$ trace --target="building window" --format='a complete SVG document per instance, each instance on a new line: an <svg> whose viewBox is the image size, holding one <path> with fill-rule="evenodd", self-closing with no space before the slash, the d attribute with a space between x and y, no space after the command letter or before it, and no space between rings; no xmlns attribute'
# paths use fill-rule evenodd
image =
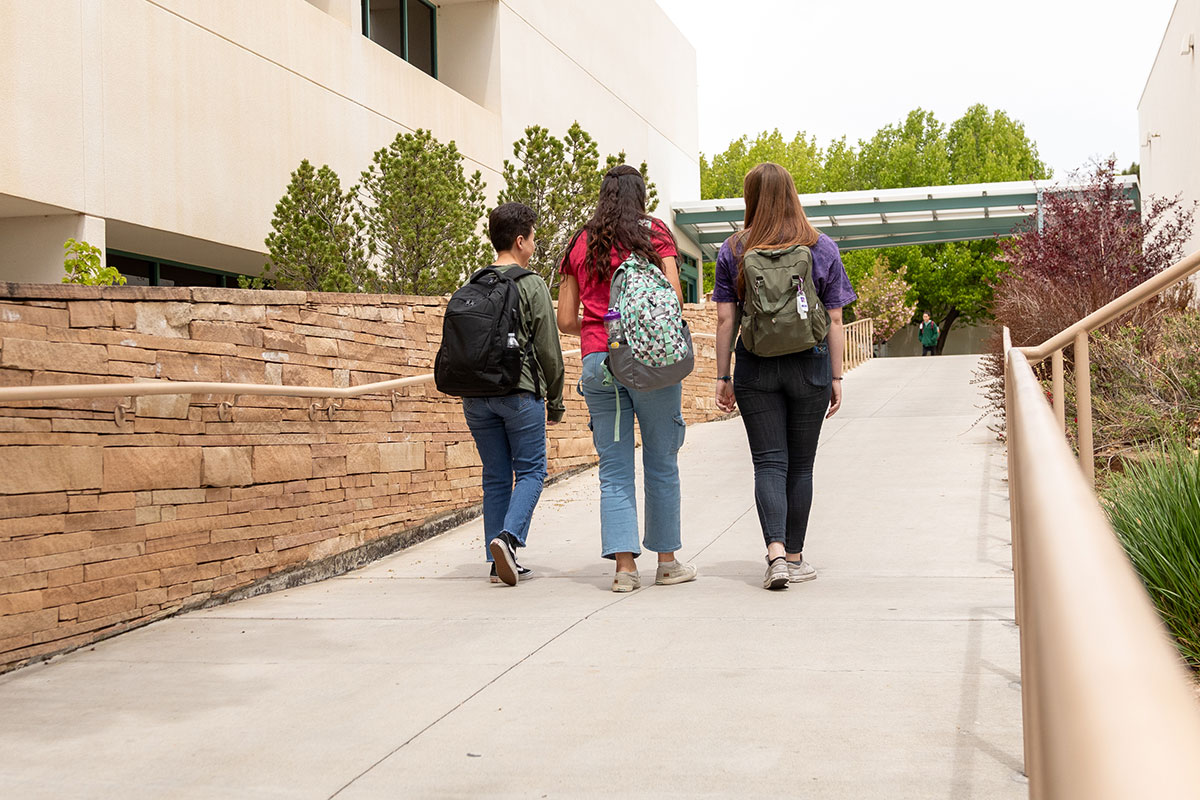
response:
<svg viewBox="0 0 1200 800"><path fill-rule="evenodd" d="M106 252L107 266L115 267L126 279L126 285L141 286L183 286L220 287L237 288L239 274L161 260L124 252L110 250Z"/></svg>
<svg viewBox="0 0 1200 800"><path fill-rule="evenodd" d="M689 254L680 252L678 261L680 281L685 303L695 303L699 301L699 277L697 260Z"/></svg>
<svg viewBox="0 0 1200 800"><path fill-rule="evenodd" d="M374 42L387 49L433 77L437 78L437 28L436 7L426 0L362 0L363 33Z"/></svg>

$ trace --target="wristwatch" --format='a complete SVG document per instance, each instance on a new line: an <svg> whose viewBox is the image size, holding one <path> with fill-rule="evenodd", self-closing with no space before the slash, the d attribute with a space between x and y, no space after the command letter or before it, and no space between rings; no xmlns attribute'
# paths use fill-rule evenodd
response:
<svg viewBox="0 0 1200 800"><path fill-rule="evenodd" d="M729 375L722 376L718 376L717 379L718 381L727 382L731 382L733 378Z"/></svg>

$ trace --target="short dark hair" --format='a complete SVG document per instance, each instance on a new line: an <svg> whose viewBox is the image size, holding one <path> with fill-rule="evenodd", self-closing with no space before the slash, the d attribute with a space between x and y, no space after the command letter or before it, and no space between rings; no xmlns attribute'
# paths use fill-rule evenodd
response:
<svg viewBox="0 0 1200 800"><path fill-rule="evenodd" d="M537 219L537 213L527 205L517 202L511 202L500 205L490 213L488 224L488 230L490 241L497 252L510 251L518 237L523 236L527 238L532 235L534 225Z"/></svg>

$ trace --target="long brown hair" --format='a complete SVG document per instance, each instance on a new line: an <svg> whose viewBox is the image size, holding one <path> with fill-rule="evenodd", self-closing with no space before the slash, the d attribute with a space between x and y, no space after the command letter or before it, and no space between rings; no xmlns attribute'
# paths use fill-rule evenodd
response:
<svg viewBox="0 0 1200 800"><path fill-rule="evenodd" d="M742 268L743 256L752 249L781 249L795 245L814 246L820 234L810 223L803 209L791 174L780 165L764 161L745 175L743 192L745 203L744 230L734 236L732 244L738 267L737 290L739 299L745 298L745 280Z"/></svg>
<svg viewBox="0 0 1200 800"><path fill-rule="evenodd" d="M619 165L608 170L603 179L595 212L583 229L587 233L586 268L593 278L607 281L612 271L612 251L640 254L661 270L664 263L654 247L654 237L660 234L647 224L649 218L645 211L647 190L639 170L629 165Z"/></svg>

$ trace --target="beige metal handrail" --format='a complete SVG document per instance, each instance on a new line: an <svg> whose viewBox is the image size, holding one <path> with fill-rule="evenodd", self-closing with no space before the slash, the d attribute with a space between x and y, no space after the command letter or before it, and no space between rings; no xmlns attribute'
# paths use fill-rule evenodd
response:
<svg viewBox="0 0 1200 800"><path fill-rule="evenodd" d="M860 365L873 357L873 318L868 318L850 323L844 326L845 336L845 344L843 354L843 371L848 371Z"/></svg>
<svg viewBox="0 0 1200 800"><path fill-rule="evenodd" d="M214 382L176 381L153 379L130 383L43 385L10 387L0 387L0 402L101 398L108 397L130 398L140 396L172 395L265 396L281 396L340 400L375 394L384 394L433 381L433 373L419 375L346 387L312 387L308 386ZM873 319L857 321L846 326L848 343L844 355L844 369L849 370L871 358L869 345ZM694 338L715 339L715 333L692 332ZM581 349L564 350L564 356L580 355ZM868 344L851 347L850 342L864 341ZM224 403L226 410L232 404ZM327 410L336 409L332 404ZM314 403L313 410L319 410Z"/></svg>
<svg viewBox="0 0 1200 800"><path fill-rule="evenodd" d="M1065 399L1063 349L1074 344L1079 463L1089 481L1094 484L1094 456L1090 374L1089 334L1124 315L1143 303L1200 271L1200 250L1190 255L1037 346L1018 348L1032 364L1037 364L1048 356L1052 358L1052 393L1054 413L1060 431L1065 431Z"/></svg>
<svg viewBox="0 0 1200 800"><path fill-rule="evenodd" d="M1194 799L1200 795L1200 709L1191 695L1188 676L1139 580L1112 531L1082 472L1074 468L1071 451L1022 350L1012 347L1005 328L1006 392L1010 495L1017 617L1020 639L1025 766L1032 800Z"/></svg>

